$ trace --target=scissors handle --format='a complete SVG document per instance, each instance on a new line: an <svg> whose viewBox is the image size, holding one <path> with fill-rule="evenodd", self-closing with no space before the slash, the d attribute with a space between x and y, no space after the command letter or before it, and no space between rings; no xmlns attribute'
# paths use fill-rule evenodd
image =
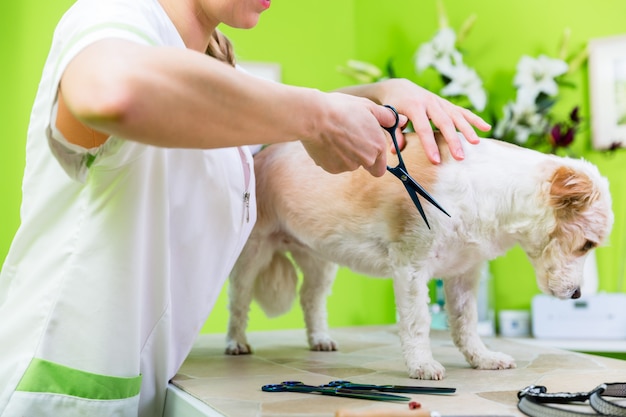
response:
<svg viewBox="0 0 626 417"><path fill-rule="evenodd" d="M316 393L324 395L328 395L353 398L383 401L410 401L409 397L378 392L365 392L362 390L354 390L342 387L318 386L306 385L299 381L285 381L280 384L272 384L264 385L260 388L265 392L289 392L312 393Z"/></svg>
<svg viewBox="0 0 626 417"><path fill-rule="evenodd" d="M401 153L397 142L396 135L396 131L399 125L399 115L397 111L393 106L385 104L384 106L390 109L394 113L395 117L395 121L393 125L389 127L383 127L383 129L387 131L390 135L400 162L403 163L401 157Z"/></svg>

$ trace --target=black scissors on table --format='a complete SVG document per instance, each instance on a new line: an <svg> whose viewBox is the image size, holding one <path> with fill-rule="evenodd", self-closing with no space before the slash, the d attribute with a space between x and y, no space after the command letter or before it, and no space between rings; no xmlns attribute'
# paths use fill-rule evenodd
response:
<svg viewBox="0 0 626 417"><path fill-rule="evenodd" d="M323 386L326 387L340 387L355 391L366 391L389 392L401 393L424 394L452 394L456 392L456 388L438 387L414 386L392 385L384 385L364 384L354 383L344 380L334 380Z"/></svg>
<svg viewBox="0 0 626 417"><path fill-rule="evenodd" d="M383 127L391 136L399 162L396 167L387 166L387 170L401 180L427 226L430 230L430 226L426 217L425 213L419 200L417 194L421 195L424 198L449 217L451 217L419 183L410 176L403 161L397 141L395 132L399 124L399 116L397 111L393 106L387 105L383 105L393 111L395 116L395 122L393 126L389 127Z"/></svg>
<svg viewBox="0 0 626 417"><path fill-rule="evenodd" d="M261 389L265 392L295 392L345 397L371 400L384 401L408 401L411 399L405 396L389 394L382 392L374 392L363 390L355 390L346 388L342 386L332 386L328 385L322 386L318 386L306 385L299 381L285 381L279 384L273 384L263 385Z"/></svg>

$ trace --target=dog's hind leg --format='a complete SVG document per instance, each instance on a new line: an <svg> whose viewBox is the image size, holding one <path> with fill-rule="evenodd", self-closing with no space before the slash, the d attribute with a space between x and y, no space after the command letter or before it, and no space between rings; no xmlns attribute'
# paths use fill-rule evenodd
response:
<svg viewBox="0 0 626 417"><path fill-rule="evenodd" d="M478 334L477 327L478 318L476 297L480 274L480 264L472 270L463 275L444 279L444 288L446 300L446 310L452 337L455 344L463 354L470 365L478 369L507 369L515 367L515 360L510 356L502 353L489 350L484 344Z"/></svg>
<svg viewBox="0 0 626 417"><path fill-rule="evenodd" d="M430 277L423 273L410 268L404 268L395 271L393 284L398 320L399 335L404 358L411 378L439 380L443 379L445 372L444 367L433 358L429 336L431 319L428 308L429 298L427 285Z"/></svg>
<svg viewBox="0 0 626 417"><path fill-rule="evenodd" d="M330 336L328 331L326 301L327 297L330 293L338 268L336 264L322 259L305 250L294 250L291 255L303 272L303 281L300 290L300 301L304 316L307 332L307 336L310 349L316 351L337 351L337 344Z"/></svg>
<svg viewBox="0 0 626 417"><path fill-rule="evenodd" d="M253 296L254 284L258 274L270 264L273 254L273 247L269 245L264 245L258 240L251 239L246 244L230 275L228 292L229 298L229 318L225 353L232 355L246 354L253 353L247 341L246 332L248 321L248 315Z"/></svg>

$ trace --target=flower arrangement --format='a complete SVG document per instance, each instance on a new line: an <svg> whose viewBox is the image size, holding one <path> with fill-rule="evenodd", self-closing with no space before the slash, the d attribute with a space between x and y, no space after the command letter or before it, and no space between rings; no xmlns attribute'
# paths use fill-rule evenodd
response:
<svg viewBox="0 0 626 417"><path fill-rule="evenodd" d="M469 17L464 23L459 31L459 36L449 25L441 0L438 4L439 8L439 29L431 40L421 45L418 50L415 57L415 67L417 73L421 73L430 68L434 69L439 75L444 85L438 93L456 103L475 110L479 112L484 110L487 103L487 95L482 86L482 81L475 70L463 63L463 55L459 48L460 43L469 33L476 19L475 15ZM391 78L395 76L393 69L389 63L384 71L371 63L350 59L345 67L340 67L339 71L362 83L369 83Z"/></svg>
<svg viewBox="0 0 626 417"><path fill-rule="evenodd" d="M523 55L518 62L513 82L515 89L515 99L508 102L500 109L489 109L490 117L494 128L492 134L495 138L538 150L543 152L558 153L571 153L570 146L583 125L578 105L569 110L566 116L560 116L555 107L559 100L561 87L572 86L566 78L580 68L587 58L586 48L566 61L568 50L569 31L566 31L557 58L541 55L534 57ZM450 26L441 0L438 0L439 28L431 39L418 47L414 57L416 74L430 69L434 70L443 82L443 86L437 93L456 103L480 113L487 109L488 97L478 72L464 63L461 43L468 35L476 20L476 15L470 16L457 32ZM359 82L368 83L396 76L390 64L384 70L370 63L354 60L349 60L346 66L338 69Z"/></svg>
<svg viewBox="0 0 626 417"><path fill-rule="evenodd" d="M546 152L556 153L562 150L568 153L577 133L581 128L582 120L579 113L579 107L575 106L570 110L565 118L559 118L554 110L559 97L560 87L571 85L564 80L566 76L577 70L587 57L586 50L578 54L568 64L565 60L568 32L566 32L559 58L552 58L545 55L540 55L536 58L524 55L519 61L513 83L516 88L516 98L505 105L503 111L503 117L496 122L493 134L495 138L507 141Z"/></svg>
<svg viewBox="0 0 626 417"><path fill-rule="evenodd" d="M459 37L450 26L441 2L439 2L439 29L430 41L422 44L418 49L415 58L416 71L420 73L429 68L436 70L440 75L444 85L439 94L445 97L460 99L466 98L469 102L465 107L470 107L479 112L484 110L487 103L487 95L483 87L482 80L474 69L465 64L459 46L462 41L466 37L474 23L476 16L472 15L464 23L459 31Z"/></svg>

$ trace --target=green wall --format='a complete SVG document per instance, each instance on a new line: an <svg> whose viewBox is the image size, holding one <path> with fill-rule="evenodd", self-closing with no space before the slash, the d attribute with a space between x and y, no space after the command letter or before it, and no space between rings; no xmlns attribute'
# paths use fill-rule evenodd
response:
<svg viewBox="0 0 626 417"><path fill-rule="evenodd" d="M438 26L435 0L399 0L383 3L370 0L334 1L322 0L315 3L285 2L277 0L262 18L258 27L247 32L223 28L233 41L240 60L277 62L282 65L283 82L329 90L352 82L336 70L350 58L370 61L383 67L390 58L399 75L426 84L433 80L414 74L412 59L417 46L431 37ZM510 84L520 55L556 54L564 28L571 28L571 49L583 48L588 39L626 32L626 3L622 0L605 0L572 2L564 0L474 0L445 0L445 5L451 26L457 29L470 14L477 14L477 22L464 44L465 60L481 74L493 102L499 107L514 94ZM68 0L51 0L47 2L22 0L18 2L3 2L0 9L3 63L0 67L0 89L3 93L0 116L5 136L0 142L0 196L0 261L6 254L11 238L19 223L20 184L24 160L24 143L30 109L54 25L63 12L72 2ZM395 315L390 281L364 278L343 269L329 300L329 318L331 326L393 322ZM601 290L614 291L618 288L624 244L624 212L626 201L624 168L626 157L622 150L610 155L590 151L588 133L577 136L576 151L597 164L611 182L616 223L609 245L597 251ZM538 292L531 267L519 248L491 263L495 279L496 308L529 308L531 297ZM252 329L299 327L304 325L298 308L283 318L268 320L255 308L250 324ZM574 80L578 88L567 93L568 104L580 104L583 115L589 116L587 72L585 68ZM225 291L203 331L220 332L224 330L227 317Z"/></svg>

